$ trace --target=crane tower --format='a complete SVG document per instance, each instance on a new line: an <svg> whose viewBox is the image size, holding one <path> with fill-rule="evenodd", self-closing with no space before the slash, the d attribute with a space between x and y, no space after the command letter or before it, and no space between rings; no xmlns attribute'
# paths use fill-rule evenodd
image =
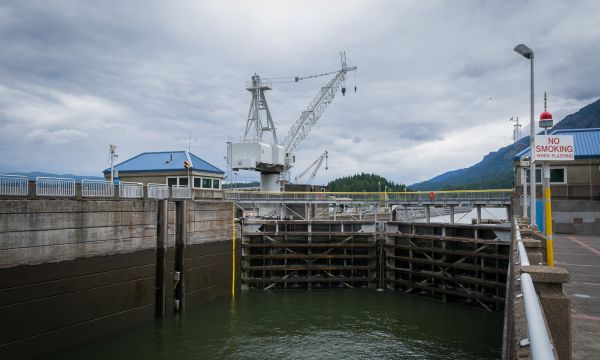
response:
<svg viewBox="0 0 600 360"><path fill-rule="evenodd" d="M280 192L290 168L294 166L295 160L294 154L307 135L334 98L339 88L342 87L342 94L345 95L346 89L343 85L345 81L347 73L356 70L356 66L348 67L345 52L340 52L341 69L333 72L303 77L293 77L292 82L297 82L301 80L334 74L333 78L324 85L292 126L281 143L277 137L276 131L265 96L265 91L272 89L272 83L267 80L261 79L259 75L255 74L247 85L247 90L252 93L252 99L248 116L243 142L237 143L228 143L228 157L229 167L233 170L249 170L261 172L260 191ZM265 131L271 134L265 137Z"/></svg>

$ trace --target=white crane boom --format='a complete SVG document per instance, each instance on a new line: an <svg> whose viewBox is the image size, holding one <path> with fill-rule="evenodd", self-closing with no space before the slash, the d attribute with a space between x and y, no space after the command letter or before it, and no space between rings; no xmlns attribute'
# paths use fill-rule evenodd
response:
<svg viewBox="0 0 600 360"><path fill-rule="evenodd" d="M283 145L285 150L286 164L286 170L293 166L293 154L308 134L312 127L316 124L320 117L334 98L337 91L344 81L347 73L356 70L356 66L351 67L347 67L345 53L341 52L342 65L342 69L338 71L334 77L323 87L289 130L281 145Z"/></svg>
<svg viewBox="0 0 600 360"><path fill-rule="evenodd" d="M295 183L298 183L298 180L305 176L312 168L313 170L306 184L311 184L319 170L322 165L323 161L325 160L326 165L325 169L328 170L328 152L326 149L320 156L303 171L295 177Z"/></svg>
<svg viewBox="0 0 600 360"><path fill-rule="evenodd" d="M301 77L293 77L294 82L301 80L335 74L333 78L323 87L293 125L284 140L280 143L277 137L275 126L273 122L264 92L271 89L271 82L263 80L257 75L252 76L252 81L248 83L247 88L252 94L252 100L247 120L243 142L236 143L228 142L228 165L233 171L242 170L260 171L261 181L261 191L268 191L279 192L284 185L289 180L290 168L294 166L294 153L331 102L334 98L337 91L344 83L347 73L356 70L356 66L347 67L345 52L340 52L342 69L333 72ZM264 132L270 132L272 143L264 137ZM347 90L342 86L342 95ZM315 172L310 181L315 177Z"/></svg>

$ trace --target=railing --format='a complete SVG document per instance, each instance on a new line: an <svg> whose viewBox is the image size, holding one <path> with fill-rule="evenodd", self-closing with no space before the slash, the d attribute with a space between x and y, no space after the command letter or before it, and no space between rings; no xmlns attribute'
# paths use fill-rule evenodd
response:
<svg viewBox="0 0 600 360"><path fill-rule="evenodd" d="M552 346L537 294L534 287L533 281L530 275L526 273L522 273L520 277L521 289L523 295L528 333L529 341L531 352L531 356L533 360L538 360L555 359ZM518 223L516 218L514 218L515 234L521 266L529 266L529 261L525 248L523 244Z"/></svg>
<svg viewBox="0 0 600 360"><path fill-rule="evenodd" d="M169 187L165 184L160 184L148 183L147 186L148 194L148 198L157 199L168 199L169 197Z"/></svg>
<svg viewBox="0 0 600 360"><path fill-rule="evenodd" d="M144 198L143 183L127 182L119 182L119 196L123 198Z"/></svg>
<svg viewBox="0 0 600 360"><path fill-rule="evenodd" d="M191 189L189 186L173 185L172 188L172 197L174 198L183 199L187 199L191 198Z"/></svg>
<svg viewBox="0 0 600 360"><path fill-rule="evenodd" d="M75 179L69 178L62 178L40 177L36 177L36 195L41 196L63 196L67 197L71 196L75 196Z"/></svg>
<svg viewBox="0 0 600 360"><path fill-rule="evenodd" d="M495 189L491 190L474 190L423 192L271 192L249 191L225 191L225 198L230 200L243 201L304 201L327 202L343 202L347 201L364 202L411 203L419 204L426 203L453 203L476 202L488 203L489 202L509 202L512 197L512 189Z"/></svg>
<svg viewBox="0 0 600 360"><path fill-rule="evenodd" d="M114 197L114 184L110 181L97 180L93 180L83 179L81 182L81 191L83 197Z"/></svg>
<svg viewBox="0 0 600 360"><path fill-rule="evenodd" d="M26 176L12 175L0 175L0 195L11 195L19 196L28 195L28 179Z"/></svg>

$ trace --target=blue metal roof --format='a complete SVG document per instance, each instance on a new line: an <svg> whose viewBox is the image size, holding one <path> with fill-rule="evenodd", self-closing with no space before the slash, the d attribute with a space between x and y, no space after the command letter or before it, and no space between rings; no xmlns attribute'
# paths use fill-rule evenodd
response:
<svg viewBox="0 0 600 360"><path fill-rule="evenodd" d="M590 128L588 129L564 129L551 131L549 135L573 135L575 152L575 159L594 158L600 158L600 128ZM525 156L530 156L530 147L528 147L515 155L513 159L517 160Z"/></svg>
<svg viewBox="0 0 600 360"><path fill-rule="evenodd" d="M190 170L220 174L225 172L197 156L186 151L165 151L163 152L144 152L130 159L115 165L115 169L121 172L153 172L176 171L181 171L186 170L184 166L184 161L189 160L191 164ZM110 173L111 169L109 168L103 171L105 173Z"/></svg>

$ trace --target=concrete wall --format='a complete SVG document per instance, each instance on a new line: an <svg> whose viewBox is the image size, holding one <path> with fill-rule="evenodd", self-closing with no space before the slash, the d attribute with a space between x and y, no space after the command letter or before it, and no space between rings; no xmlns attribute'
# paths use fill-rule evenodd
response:
<svg viewBox="0 0 600 360"><path fill-rule="evenodd" d="M232 260L232 248L233 204L229 202L192 201L187 203L187 212L186 247L184 253L185 272L184 273L186 306L202 303L220 296L231 294ZM238 287L240 282L238 278Z"/></svg>
<svg viewBox="0 0 600 360"><path fill-rule="evenodd" d="M232 202L170 202L151 200L110 200L38 199L0 199L0 355L2 359L29 358L64 348L152 320L157 316L172 316L176 310L176 298L188 307L231 292L232 245L231 238ZM175 271L183 272L182 281L175 282Z"/></svg>

